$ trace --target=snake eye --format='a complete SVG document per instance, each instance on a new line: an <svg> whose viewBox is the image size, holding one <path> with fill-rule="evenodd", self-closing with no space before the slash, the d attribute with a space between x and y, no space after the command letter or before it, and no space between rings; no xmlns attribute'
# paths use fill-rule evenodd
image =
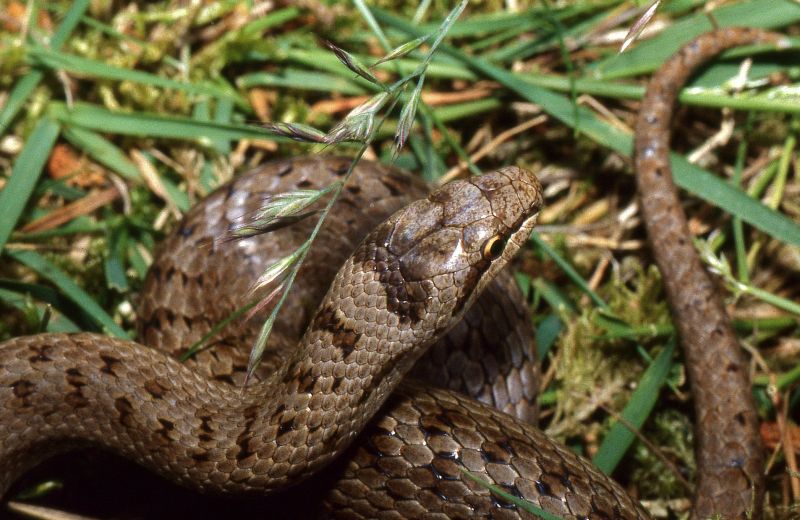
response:
<svg viewBox="0 0 800 520"><path fill-rule="evenodd" d="M500 235L495 235L487 240L484 244L482 250L483 257L488 260L493 260L499 257L503 252L505 245L505 238Z"/></svg>

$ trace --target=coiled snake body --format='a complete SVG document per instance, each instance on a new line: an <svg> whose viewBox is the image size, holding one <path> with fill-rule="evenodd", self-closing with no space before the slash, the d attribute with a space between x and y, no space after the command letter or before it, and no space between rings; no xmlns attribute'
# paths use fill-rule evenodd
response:
<svg viewBox="0 0 800 520"><path fill-rule="evenodd" d="M204 491L227 493L268 493L305 480L346 451L346 461L336 467L321 505L324 514L352 518L467 518L479 514L499 518L533 517L497 499L463 474L468 471L563 518L647 518L648 514L615 483L525 421L535 418L536 371L525 313L506 274L489 284L529 235L542 200L538 180L515 167L449 185L379 221L425 191L414 179L379 165L361 165L339 206L363 206L366 217L347 209L327 227L346 245L300 276L315 287L337 274L324 298L317 292L299 293L287 306L271 347L279 353L256 374L259 381L240 390L245 362L240 347L253 330L231 326L189 366L172 358L243 302L239 299L272 255L284 256L292 247L268 245L271 235L226 244L220 249L203 241L222 234L230 222L253 208L265 194L286 186L319 187L343 172L345 161L331 158L308 158L270 164L225 186L193 211L167 242L167 247L149 274L141 309L141 339L162 351L96 334L46 334L12 339L0 345L0 496L28 469L57 451L86 444L108 448L184 485ZM731 518L758 507L761 479L756 419L738 346L732 337L724 350L727 396L697 398L702 408L711 398L714 414L700 414L702 429L719 428L700 442L715 451L718 472L707 492L701 475L697 516L713 510ZM685 241L685 222L669 179L665 142L673 96L693 66L725 47L774 38L757 32L729 29L686 46L693 60L674 58L670 62L679 79L667 85L654 79L637 128L637 157L645 217L654 223L650 235L673 222L664 240ZM727 322L716 295L703 294L688 304L701 317L700 345L726 333ZM400 380L426 349L452 328L430 355L447 363L425 363L415 371L517 416L512 416L456 392ZM695 251L669 243L655 256L686 266L681 276L700 270L700 287L711 288L699 264L689 266ZM676 303L674 277L660 262L679 323L687 305ZM688 361L705 367L704 377L713 381L716 370L686 346ZM288 339L306 324L310 323L298 347ZM475 362L488 348L496 349L483 369ZM486 291L464 322L459 320L485 287ZM359 245L359 233L376 226ZM680 328L685 344L692 326Z"/></svg>

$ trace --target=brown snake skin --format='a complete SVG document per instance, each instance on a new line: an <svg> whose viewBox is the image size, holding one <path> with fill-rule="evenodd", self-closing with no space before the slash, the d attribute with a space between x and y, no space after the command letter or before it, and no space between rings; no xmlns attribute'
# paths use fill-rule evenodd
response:
<svg viewBox="0 0 800 520"><path fill-rule="evenodd" d="M139 336L144 344L154 346L176 357L242 304L242 297L264 269L304 243L314 224L309 220L239 242L237 247L216 247L212 254L197 255L195 251L225 234L232 225L258 208L269 195L300 189L319 189L340 179L351 162L344 158L310 157L268 164L236 179L231 185L216 192L189 213L179 227L161 246L161 251L148 274L138 312ZM456 389L532 423L536 417L536 394L539 382L532 327L516 283L508 273L502 271L457 326L427 353L428 361L416 365L415 374L446 388ZM395 211L428 194L429 187L418 178L384 165L366 162L356 168L348 185L319 235L285 305L270 341L271 352L255 375L258 380L275 371L281 356L294 349L341 265L363 237ZM196 355L194 368L207 378L241 386L244 380L248 349L241 346L251 344L268 312L262 312L258 319L225 330L215 339L214 348Z"/></svg>
<svg viewBox="0 0 800 520"><path fill-rule="evenodd" d="M668 155L672 111L680 88L698 67L724 50L741 45L759 43L780 44L784 36L745 28L726 28L706 34L692 41L666 62L651 79L635 126L635 164L642 211L653 253L663 277L668 299L684 350L695 405L698 466L698 480L691 517L703 519L718 514L725 518L760 517L764 490L764 456L758 428L758 419L745 358L715 285L703 267L690 238L689 228L674 185Z"/></svg>
<svg viewBox="0 0 800 520"><path fill-rule="evenodd" d="M480 291L526 240L542 201L539 182L524 170L512 168L451 184L404 208L370 233L361 245L344 245L355 252L342 265L322 303L304 294L284 310L291 323L275 333L311 324L299 346L274 345L283 363L268 365L259 383L236 389L245 361L231 348L243 333L234 330L196 361L200 374L156 350L94 334L63 335L51 334L17 338L0 346L0 461L7 470L0 477L0 489L4 494L14 478L46 456L77 443L103 446L184 485L205 491L226 493L267 492L283 488L321 470L346 449L379 408L429 342L455 324ZM612 481L530 425L456 393L404 382L350 450L345 467L335 468L319 513L341 517L423 516L470 517L476 514L504 518L531 517L494 499L487 490L461 475L464 468L566 518L601 517L645 518L647 514ZM220 252L201 240L216 235L272 189L327 184L347 166L341 159L306 158L271 164L217 191L193 211L166 243L166 252L155 262L146 284L141 311L143 340L173 353L190 343L195 328L205 330L221 316L203 314L245 293L260 262L256 241L223 242ZM537 381L521 345L530 334L523 310L513 307L502 318L486 304L481 316L468 317L444 342L463 346L449 373L467 375L480 346L480 319L497 326L493 340L512 345L484 370L487 384L474 387L470 393L525 417L533 414L526 392ZM376 200L365 204L368 213L390 212L404 201L381 202L409 189L410 177L377 165L364 164L339 206L355 206L353 189L377 193ZM517 299L506 281L488 293L496 299ZM314 266L310 278L323 277L338 264ZM485 247L496 236L503 251ZM512 384L493 382L501 372Z"/></svg>
<svg viewBox="0 0 800 520"><path fill-rule="evenodd" d="M535 418L536 373L526 315L508 275L489 284L528 236L542 199L538 180L515 167L450 185L394 214L384 225L375 224L425 191L414 179L377 164L362 164L338 206L350 207L338 221L347 232L330 231L340 244L327 261L306 267L299 277L318 289L298 293L287 305L270 345L273 355L246 389L240 389L245 359L239 348L252 334L252 326L226 328L213 347L185 365L172 358L240 304L253 279L273 257L291 251L292 245L276 247L272 235L213 246L207 242L270 193L293 187L321 187L342 173L344 161L336 158L305 158L266 165L222 188L193 210L166 243L148 277L140 311L142 341L165 352L95 334L47 334L16 338L0 345L0 497L22 473L53 453L86 444L104 447L138 462L172 480L202 491L267 493L301 481L343 456L325 473L320 515L347 518L535 518L496 498L463 475L464 469L563 518L648 518L648 514L613 481L524 421ZM701 471L694 515L703 519L713 511L727 518L742 518L746 510L758 512L763 485L761 452L745 365L722 306L691 245L666 158L670 115L677 92L695 66L727 47L755 41L775 41L773 36L746 30L724 30L698 39L664 65L651 83L637 127L636 153L642 208L686 352L696 401ZM453 326L414 373L513 413L523 421L456 392L400 380L427 346ZM505 246L499 255L486 245L496 235ZM319 291L342 265L321 304ZM486 364L478 362L488 347L499 348ZM279 232L297 241L303 226ZM485 291L462 322L462 316L485 286ZM291 341L310 323L299 346ZM374 228L359 246L364 231Z"/></svg>

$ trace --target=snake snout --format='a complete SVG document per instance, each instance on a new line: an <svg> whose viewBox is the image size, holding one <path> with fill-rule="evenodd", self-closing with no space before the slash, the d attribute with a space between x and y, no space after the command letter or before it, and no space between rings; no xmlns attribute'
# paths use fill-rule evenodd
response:
<svg viewBox="0 0 800 520"><path fill-rule="evenodd" d="M403 259L407 272L414 280L430 277L436 272L454 272L468 268L485 271L489 264L500 259L507 261L516 251L520 243L526 239L542 203L540 183L531 172L517 167L507 167L484 175L446 184L431 194L427 200L419 201L399 213L394 220L387 245L389 250Z"/></svg>
<svg viewBox="0 0 800 520"><path fill-rule="evenodd" d="M511 166L471 179L472 184L479 188L490 204L492 213L496 218L500 219L511 232L518 230L526 220L538 213L542 205L542 189L541 184L534 174L527 169Z"/></svg>

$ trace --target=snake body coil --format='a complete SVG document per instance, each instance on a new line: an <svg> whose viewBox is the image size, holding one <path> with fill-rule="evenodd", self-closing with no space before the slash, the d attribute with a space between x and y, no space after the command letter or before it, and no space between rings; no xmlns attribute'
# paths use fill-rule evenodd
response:
<svg viewBox="0 0 800 520"><path fill-rule="evenodd" d="M555 445L533 427L455 393L407 383L391 393L427 346L456 324L481 291L528 237L541 201L540 187L533 175L513 167L465 181L454 182L405 207L374 229L343 263L298 346L282 356L284 361L262 374L262 381L241 390L230 384L239 378L237 355L222 345L206 353L199 374L157 350L95 334L47 334L14 339L0 346L0 460L8 470L0 478L1 492L22 472L56 450L80 444L98 445L137 461L172 480L203 491L266 493L300 481L321 470L346 449L390 395L394 395L351 450L346 467L339 470L323 503L331 515L374 517L385 511L403 511L410 517L437 511L455 518L477 513L511 515L522 514L501 508L485 488L462 477L464 468L566 517L584 517L594 512L643 518L645 513L612 482L564 448ZM148 284L171 281L183 286L182 298L167 292L161 302L151 291L143 303L143 336L169 350L180 342L179 332L194 328L201 297L192 283L219 286L218 274L205 264L211 252L191 245L190 266L174 266L170 252L156 263ZM313 158L274 164L237 182L249 183L318 170L341 171L342 160ZM233 203L242 191L233 186L221 190L195 212L242 212ZM199 230L193 213L171 239L183 244ZM494 404L513 410L526 398L492 391ZM254 254L252 242L233 245L233 255ZM392 174L383 179L395 190L409 178ZM512 360L510 373L523 377L532 373ZM223 281L222 294L244 293ZM220 270L229 264L217 257Z"/></svg>
<svg viewBox="0 0 800 520"><path fill-rule="evenodd" d="M289 302L271 347L276 353L257 373L258 382L240 390L245 362L240 346L252 332L248 327L229 327L217 338L215 347L186 365L172 358L242 302L238 300L267 261L262 238L248 239L222 249L199 247L197 237L220 236L228 224L258 203L253 187L264 184L262 195L294 175L307 178L293 182L301 188L342 171L341 159L310 158L271 164L224 187L193 211L171 237L149 275L140 313L140 337L158 350L96 334L47 334L16 338L0 345L0 495L5 496L21 474L52 454L79 445L101 446L138 462L176 482L202 491L263 494L277 491L323 472L321 514L349 518L534 518L528 513L493 497L486 488L465 477L465 470L562 518L648 518L647 513L616 484L571 451L555 443L526 421L535 417L535 369L524 312L506 275L489 284L529 234L542 199L538 181L525 171L512 168L449 185L395 213L358 244L359 233L341 235L349 246L329 253L333 259L303 273L302 279L332 281L327 294L303 293ZM730 519L758 510L762 485L760 451L746 373L722 307L686 241L685 220L669 177L667 153L668 127L675 94L695 66L725 48L742 43L776 40L765 33L731 30L712 33L690 44L652 80L637 128L637 166L644 213L686 350L698 407L701 473L695 516L717 512ZM423 190L412 178L369 164L348 189L351 196L375 181L385 193L362 204L366 217L346 217L346 227L369 229ZM519 418L452 391L400 380L427 348L439 338L431 358L457 360L421 366L414 370ZM482 369L476 361L487 345L499 347ZM728 394L713 398L707 382L720 381ZM704 346L714 337L721 350L711 353L692 344ZM287 340L306 325L306 331L298 346ZM498 300L510 312L493 316ZM459 321L476 299L478 311Z"/></svg>
<svg viewBox="0 0 800 520"><path fill-rule="evenodd" d="M779 44L785 39L781 35L745 28L726 28L702 35L685 46L665 63L651 79L635 127L635 164L642 211L654 257L663 276L668 299L680 337L693 390L696 420L698 467L698 483L691 518L705 519L717 515L727 518L760 518L764 489L764 457L758 426L758 419L745 358L716 287L703 266L691 241L688 225L673 181L668 153L672 112L680 89L694 71L712 57L729 48L749 44Z"/></svg>

